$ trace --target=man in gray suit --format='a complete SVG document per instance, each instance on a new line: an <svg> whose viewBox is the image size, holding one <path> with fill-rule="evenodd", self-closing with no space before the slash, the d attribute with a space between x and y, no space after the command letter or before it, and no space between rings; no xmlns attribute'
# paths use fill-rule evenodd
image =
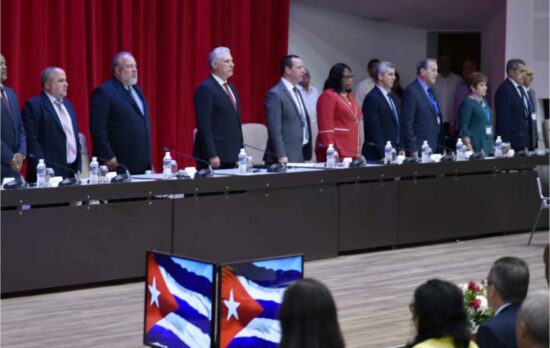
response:
<svg viewBox="0 0 550 348"><path fill-rule="evenodd" d="M302 79L305 72L304 65L301 59L295 55L288 55L281 61L281 79L268 93L264 102L266 112L268 132L268 141L264 158L265 164L296 162L301 162L311 159L312 149L312 144L310 122L308 113L297 85Z"/></svg>

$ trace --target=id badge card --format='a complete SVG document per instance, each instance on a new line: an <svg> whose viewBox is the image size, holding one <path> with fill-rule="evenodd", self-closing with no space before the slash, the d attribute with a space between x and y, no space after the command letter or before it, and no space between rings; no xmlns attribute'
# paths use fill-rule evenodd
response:
<svg viewBox="0 0 550 348"><path fill-rule="evenodd" d="M492 135L492 127L488 126L485 128L486 134L487 135Z"/></svg>
<svg viewBox="0 0 550 348"><path fill-rule="evenodd" d="M537 117L536 113L532 113L531 115L531 119L534 121L538 120L537 119Z"/></svg>

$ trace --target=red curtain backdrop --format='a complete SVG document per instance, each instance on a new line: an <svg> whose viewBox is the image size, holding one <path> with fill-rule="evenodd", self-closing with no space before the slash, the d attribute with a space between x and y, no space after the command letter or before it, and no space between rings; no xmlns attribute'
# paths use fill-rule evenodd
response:
<svg viewBox="0 0 550 348"><path fill-rule="evenodd" d="M153 158L155 168L160 168L163 145L191 155L193 143L192 133L195 126L193 96L195 88L209 74L207 56L212 48L223 45L230 48L236 65L234 75L230 80L237 86L242 106L242 123L253 122L265 123L263 99L269 88L279 79L279 60L287 53L288 43L289 0L1 0L1 51L8 63L8 79L5 84L15 89L21 106L25 100L41 91L40 72L48 66L58 66L65 69L69 83L67 98L74 104L78 117L80 131L88 138L88 147L92 147L89 130L89 98L94 88L111 77L111 58L117 51L126 50L132 52L138 63L140 85L151 107ZM194 165L194 161L175 156L180 164Z"/></svg>

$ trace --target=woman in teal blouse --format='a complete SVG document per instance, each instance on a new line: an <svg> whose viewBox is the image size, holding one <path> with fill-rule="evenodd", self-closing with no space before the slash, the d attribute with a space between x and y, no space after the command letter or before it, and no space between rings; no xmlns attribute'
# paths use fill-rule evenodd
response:
<svg viewBox="0 0 550 348"><path fill-rule="evenodd" d="M487 91L487 83L488 79L484 74L476 72L471 75L467 82L471 92L469 96L460 104L460 129L459 136L462 137L464 145L471 151L478 152L484 151L485 155L492 155L494 151L494 145L493 141L494 137L493 122L493 113L488 104L485 98Z"/></svg>

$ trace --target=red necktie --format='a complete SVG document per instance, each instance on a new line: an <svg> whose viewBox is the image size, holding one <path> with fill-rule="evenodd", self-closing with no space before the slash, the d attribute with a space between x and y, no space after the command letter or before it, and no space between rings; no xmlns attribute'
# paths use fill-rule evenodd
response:
<svg viewBox="0 0 550 348"><path fill-rule="evenodd" d="M11 108L11 106L7 97L7 95L5 91L4 87L1 87L2 100L3 100L7 107L8 112L13 119L13 112Z"/></svg>
<svg viewBox="0 0 550 348"><path fill-rule="evenodd" d="M222 84L224 85L226 92L228 95L230 100L233 105L235 110L237 110L237 107L236 102L234 98L232 93L231 92L227 83Z"/></svg>

